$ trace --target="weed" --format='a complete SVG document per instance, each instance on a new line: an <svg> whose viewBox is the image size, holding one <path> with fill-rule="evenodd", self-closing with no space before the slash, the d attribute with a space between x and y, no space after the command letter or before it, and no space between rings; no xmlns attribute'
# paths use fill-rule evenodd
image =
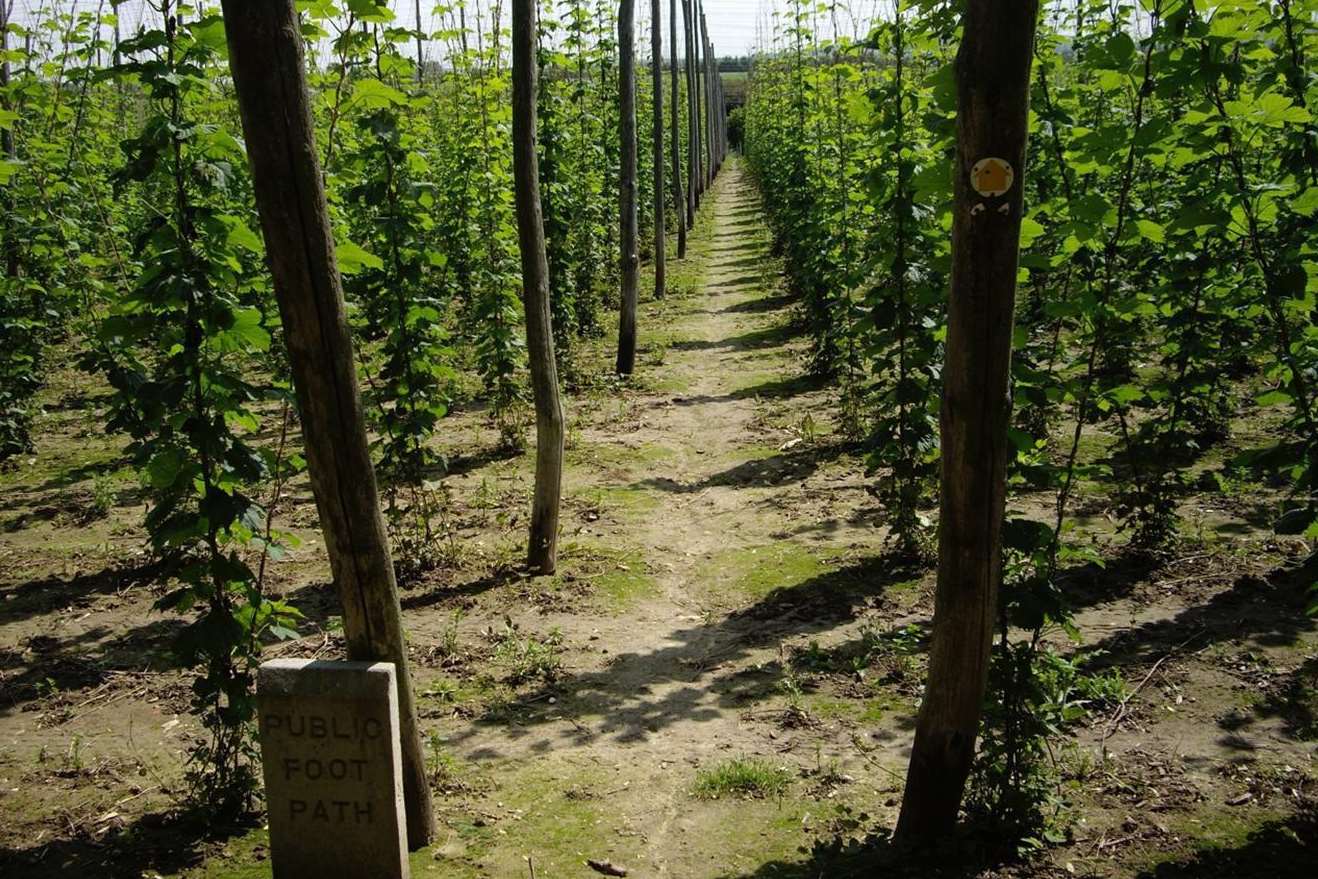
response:
<svg viewBox="0 0 1318 879"><path fill-rule="evenodd" d="M91 521L106 517L114 507L116 499L116 494L113 477L108 473L98 473L93 476L90 505L84 513L84 521Z"/></svg>
<svg viewBox="0 0 1318 879"><path fill-rule="evenodd" d="M786 698L786 706L783 712L783 725L790 727L803 727L813 725L813 720L804 704L804 691L800 680L789 670L778 684L778 688Z"/></svg>
<svg viewBox="0 0 1318 879"><path fill-rule="evenodd" d="M561 670L561 658L560 653L563 637L560 630L555 628L545 637L530 636L521 637L517 626L505 617L505 626L502 632L487 631L487 637L496 642L495 659L507 669L506 681L511 685L516 686L538 678L546 682L552 682Z"/></svg>
<svg viewBox="0 0 1318 879"><path fill-rule="evenodd" d="M437 651L441 657L453 657L458 653L459 625L464 613L463 608L456 608L453 613L448 624L441 634L440 642L437 647Z"/></svg>
<svg viewBox="0 0 1318 879"><path fill-rule="evenodd" d="M745 798L764 798L781 796L789 786L793 774L787 768L760 758L740 757L722 762L710 769L698 771L694 792L697 797L708 799L717 799L727 796L735 796Z"/></svg>
<svg viewBox="0 0 1318 879"><path fill-rule="evenodd" d="M80 773L84 767L84 763L82 750L83 746L83 740L81 736L75 734L72 739L61 760L62 771L66 773Z"/></svg>
<svg viewBox="0 0 1318 879"><path fill-rule="evenodd" d="M458 760L444 748L443 740L438 733L430 732L427 741L427 774L433 787L443 793L453 793L465 791L468 786L462 779L461 767Z"/></svg>

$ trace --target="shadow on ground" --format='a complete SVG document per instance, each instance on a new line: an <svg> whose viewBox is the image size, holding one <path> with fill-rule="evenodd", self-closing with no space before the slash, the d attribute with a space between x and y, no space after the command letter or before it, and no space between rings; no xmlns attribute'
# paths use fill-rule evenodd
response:
<svg viewBox="0 0 1318 879"><path fill-rule="evenodd" d="M185 811L146 814L131 824L96 837L86 833L23 850L0 849L0 874L9 879L132 879L163 874L169 875L200 866L228 841L261 825L257 820L235 823L217 822L200 814Z"/></svg>
<svg viewBox="0 0 1318 879"><path fill-rule="evenodd" d="M549 705L552 696L554 709L518 717L516 724L507 724L503 713L481 718L447 741L454 745L479 741L490 727L498 727L515 740L537 734L536 728L570 719L572 728L545 735L531 746L532 752L547 752L562 746L561 738L578 747L605 736L620 742L642 741L673 723L713 721L729 710L738 710L774 692L780 676L774 662L749 674L744 670L718 671L748 657L751 652L792 636L825 632L850 621L876 600L890 582L897 582L904 574L894 575L883 559L867 559L776 590L754 603L709 623L676 629L656 649L616 654L601 670L565 676L520 697L516 704L526 707ZM472 760L501 756L494 747L480 746L466 756Z"/></svg>
<svg viewBox="0 0 1318 879"><path fill-rule="evenodd" d="M1318 870L1318 810L1313 803L1306 803L1295 813L1285 818L1269 821L1250 833L1243 844L1236 848L1204 848L1188 857L1167 861L1138 874L1138 879L1311 879Z"/></svg>

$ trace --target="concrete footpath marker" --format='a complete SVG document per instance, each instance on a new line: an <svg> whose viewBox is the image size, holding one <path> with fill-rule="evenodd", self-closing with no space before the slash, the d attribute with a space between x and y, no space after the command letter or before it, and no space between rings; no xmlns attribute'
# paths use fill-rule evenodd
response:
<svg viewBox="0 0 1318 879"><path fill-rule="evenodd" d="M257 704L274 879L409 879L401 766L398 707L394 664L385 662L333 662L279 658L262 664L258 673Z"/></svg>

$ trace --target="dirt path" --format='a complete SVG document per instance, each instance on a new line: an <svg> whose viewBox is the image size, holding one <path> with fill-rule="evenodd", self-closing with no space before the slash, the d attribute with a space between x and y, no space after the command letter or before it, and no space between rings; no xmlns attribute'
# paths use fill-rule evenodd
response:
<svg viewBox="0 0 1318 879"><path fill-rule="evenodd" d="M847 741L843 725L812 722L794 730L781 725L782 640L836 627L863 603L847 565L880 539L867 519L863 477L843 449L817 441L828 430L829 391L801 379L804 342L794 334L753 187L734 163L725 170L704 206L688 259L701 281L690 295L643 310L644 386L664 390L635 395L621 413L592 418L577 434L577 447L597 451L569 472L569 510L584 504L590 524L575 533L645 567L650 582L613 614L508 612L519 631L561 631L565 648L565 672L542 690L520 697L511 715L440 723L443 747L478 773L487 772L493 789L482 806L496 816L511 796L538 833L489 847L463 833L465 802L446 814L453 832L450 854L493 876L504 876L524 854L536 858L538 875L580 875L569 859L583 855L621 860L643 876L712 876L790 853L803 839L800 820L811 811L809 799L725 804L692 798L697 770L731 757L758 755L790 768L792 773L836 758L838 774L870 774ZM586 838L547 824L573 790L572 807L593 816ZM544 839L571 833L569 853ZM477 613L464 631L487 625ZM514 791L530 786L533 804ZM598 508L582 498L603 498Z"/></svg>

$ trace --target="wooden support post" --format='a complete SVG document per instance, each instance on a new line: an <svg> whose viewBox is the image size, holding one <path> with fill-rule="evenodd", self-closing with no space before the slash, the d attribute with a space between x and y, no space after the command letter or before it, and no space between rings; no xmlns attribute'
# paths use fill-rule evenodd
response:
<svg viewBox="0 0 1318 879"><path fill-rule="evenodd" d="M903 840L931 839L952 832L974 754L986 685L1001 569L1001 530L1005 505L1010 371L1020 227L1022 218L1030 75L1038 0L966 0L961 42L955 64L958 103L951 283L941 419L942 456L938 578L927 688L920 711L896 836Z"/></svg>
<svg viewBox="0 0 1318 879"><path fill-rule="evenodd" d="M662 57L662 0L651 0L651 24L652 140L654 235L654 296L657 300L664 297L666 289L666 251L665 232L664 129Z"/></svg>
<svg viewBox="0 0 1318 879"><path fill-rule="evenodd" d="M514 0L512 10L513 141L515 198L521 258L528 355L536 415L537 437L536 475L527 565L535 572L546 575L555 573L565 436L565 421L559 388L550 309L549 275L538 172L537 141L537 115L536 0Z"/></svg>
<svg viewBox="0 0 1318 879"><path fill-rule="evenodd" d="M713 149L712 89L711 64L706 20L702 3L698 2L698 16L697 21L703 62L701 67L704 101L702 107L704 128L702 161L704 172L704 185L707 190L712 185L714 176Z"/></svg>
<svg viewBox="0 0 1318 879"><path fill-rule="evenodd" d="M616 371L620 375L630 375L634 370L637 339L636 314L638 303L639 271L637 187L637 141L635 99L635 53L634 26L635 0L621 0L618 24L620 68L619 86L620 104L621 167L620 172L620 229L621 297L619 336Z"/></svg>
<svg viewBox="0 0 1318 879"><path fill-rule="evenodd" d="M416 45L416 77L418 85L422 85L424 81L423 54L423 35L421 19L422 13L421 0L415 0L415 13L416 19L415 23L416 31L415 39Z"/></svg>
<svg viewBox="0 0 1318 879"><path fill-rule="evenodd" d="M687 245L686 198L683 188L682 173L680 129L679 120L680 114L677 51L677 0L670 0L669 10L670 26L671 134L671 161L674 184L674 199L678 238L677 259L685 259Z"/></svg>
<svg viewBox="0 0 1318 879"><path fill-rule="evenodd" d="M694 17L694 0L682 0L686 43L686 55L685 64L687 76L689 117L688 121L689 179L689 195L688 224L693 227L695 211L698 207L703 188L703 177L701 161L701 122L699 78L697 74L698 58Z"/></svg>
<svg viewBox="0 0 1318 879"><path fill-rule="evenodd" d="M4 214L0 229L3 234L0 244L0 252L3 256L4 272L6 277L17 278L20 274L19 242L12 228L13 210L13 201L7 187L0 206ZM9 39L8 26L16 0L0 0L0 93L3 97L0 101L0 109L10 110L8 91L10 83ZM12 128L8 126L0 130L0 157L12 161L17 159L16 146Z"/></svg>
<svg viewBox="0 0 1318 879"><path fill-rule="evenodd" d="M409 848L417 849L431 842L436 825L422 753L395 577L370 456L343 296L316 147L303 59L303 40L294 0L222 0L231 66L253 176L254 188L290 360L303 428L309 473L334 578L340 596L349 655L354 660L392 661L397 671L404 788Z"/></svg>

